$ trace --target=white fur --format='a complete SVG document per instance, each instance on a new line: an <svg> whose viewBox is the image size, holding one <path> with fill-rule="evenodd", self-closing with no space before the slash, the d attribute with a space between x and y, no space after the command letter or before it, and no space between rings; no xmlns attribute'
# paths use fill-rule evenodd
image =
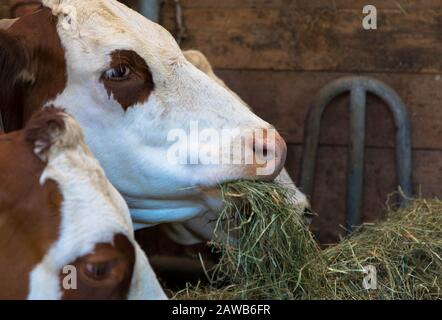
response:
<svg viewBox="0 0 442 320"><path fill-rule="evenodd" d="M59 275L63 267L82 256L92 253L94 246L99 243L112 243L115 234L124 234L131 242L136 250L136 262L129 297L136 299L164 299L165 296L145 255L134 240L133 229L128 209L123 199L107 179L97 160L82 141L81 129L73 119L67 117L65 121L66 125L66 132L50 150L48 156L48 163L40 179L42 185L49 179L57 182L63 197L61 213L61 220L60 235L56 243L54 243L40 264L35 267L30 276L30 288L29 299L57 299L61 298Z"/></svg>

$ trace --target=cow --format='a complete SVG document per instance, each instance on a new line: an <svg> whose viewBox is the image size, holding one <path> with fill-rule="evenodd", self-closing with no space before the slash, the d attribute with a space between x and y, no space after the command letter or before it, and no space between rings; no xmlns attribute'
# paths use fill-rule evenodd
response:
<svg viewBox="0 0 442 320"><path fill-rule="evenodd" d="M212 211L204 215L189 220L182 223L170 223L162 225L161 228L167 236L179 244L188 245L193 245L201 242L205 239L209 239L213 236L217 222L217 213ZM310 204L306 196L298 189L285 168L283 169L275 181L287 188L292 196L290 200L293 206L299 208L299 212L304 213L304 221L306 225L310 225L312 216ZM225 84L225 82L216 75L211 64L205 55L201 51L192 49L183 51L185 58L196 67L207 75L216 82L228 90L244 105L251 109L240 97Z"/></svg>
<svg viewBox="0 0 442 320"><path fill-rule="evenodd" d="M129 210L124 200L106 178L104 172L84 142L82 130L76 121L60 109L49 107L36 113L22 130L0 136L0 261L0 299L165 299L165 295L156 278L145 255L135 241Z"/></svg>
<svg viewBox="0 0 442 320"><path fill-rule="evenodd" d="M257 116L233 93L189 62L171 35L163 28L114 0L43 0L40 9L17 20L4 21L0 38L0 100L5 102L0 109L6 131L21 129L36 111L48 105L62 105L81 125L85 133L86 142L103 167L109 179L128 203L134 224L137 229L163 223L176 223L183 229L176 231L194 234L194 239L211 239L211 234L199 227L186 230L185 221L195 221L202 217L215 216L223 206L217 188L218 184L238 179L259 180L274 180L283 168L286 156L286 144L275 128ZM208 149L219 153L219 143L208 141L188 144L188 139L170 139L170 133L179 130L189 133L196 124L198 130L233 131L232 141L242 141L244 131L260 131L262 135L255 135L244 143L245 153L254 155L252 163L243 161L218 165L201 164L200 161L183 163L171 161L169 156L171 148L191 149L198 154ZM268 164L273 170L260 173ZM239 158L243 160L241 150Z"/></svg>

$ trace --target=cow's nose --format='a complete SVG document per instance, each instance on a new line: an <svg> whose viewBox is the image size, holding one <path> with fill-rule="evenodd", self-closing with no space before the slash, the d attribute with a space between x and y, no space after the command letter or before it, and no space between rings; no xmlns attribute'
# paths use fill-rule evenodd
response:
<svg viewBox="0 0 442 320"><path fill-rule="evenodd" d="M255 134L252 143L252 147L256 162L258 164L259 168L257 175L260 180L272 180L276 178L283 168L285 163L287 152L287 146L284 140L278 132L274 128L263 129L261 134Z"/></svg>

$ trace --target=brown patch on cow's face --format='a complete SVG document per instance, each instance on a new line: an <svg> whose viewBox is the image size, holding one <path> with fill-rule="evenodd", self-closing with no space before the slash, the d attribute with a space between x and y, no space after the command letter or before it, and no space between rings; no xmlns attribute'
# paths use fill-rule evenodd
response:
<svg viewBox="0 0 442 320"><path fill-rule="evenodd" d="M63 290L63 299L70 300L121 300L127 298L130 287L135 261L135 249L127 237L121 234L117 234L114 238L114 244L97 244L94 249L93 253L79 258L74 262L69 264L75 267L77 271L77 289ZM60 274L61 283L63 283L63 278L67 275Z"/></svg>
<svg viewBox="0 0 442 320"><path fill-rule="evenodd" d="M45 167L44 163L35 156L24 131L21 131L0 137L0 256L0 299L25 299L29 292L29 274L43 259L49 249L59 237L59 228L61 221L61 210L62 196L57 183L48 180L44 185L40 185L39 179Z"/></svg>
<svg viewBox="0 0 442 320"><path fill-rule="evenodd" d="M44 104L55 97L64 90L67 82L67 76L65 54L56 28L57 18L53 16L50 9L45 8L19 19L13 26L6 30L0 32L0 46L5 49L4 53L12 53L8 54L0 53L0 88L11 88L1 93L2 103L0 107L6 132L21 129L35 112L41 109ZM16 67L11 69L12 64Z"/></svg>
<svg viewBox="0 0 442 320"><path fill-rule="evenodd" d="M103 73L101 79L109 95L114 97L115 100L119 102L123 109L126 110L130 107L147 100L154 88L154 85L151 73L144 59L139 56L136 52L128 50L116 50L111 55L111 59L110 68Z"/></svg>

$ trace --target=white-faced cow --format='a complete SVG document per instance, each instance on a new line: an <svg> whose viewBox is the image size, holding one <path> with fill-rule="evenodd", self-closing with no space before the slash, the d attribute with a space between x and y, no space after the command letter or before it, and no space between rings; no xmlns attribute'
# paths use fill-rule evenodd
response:
<svg viewBox="0 0 442 320"><path fill-rule="evenodd" d="M162 228L167 235L177 243L191 245L197 243L203 239L207 239L212 237L217 223L217 216L216 211L212 211L204 215L199 216L181 223L170 223L162 225ZM294 207L300 207L300 212L306 213L305 220L307 225L311 223L310 209L310 205L305 195L298 189L285 168L283 169L275 181L287 187L291 192L292 196L291 201ZM201 52L197 50L188 50L183 52L187 60L219 84L231 92L242 104L247 105L243 100L224 83L215 73L210 63L205 55Z"/></svg>
<svg viewBox="0 0 442 320"><path fill-rule="evenodd" d="M122 193L130 208L132 217L137 227L173 222L181 222L216 213L221 204L216 188L219 183L239 179L274 179L283 167L286 155L286 144L272 126L255 115L236 95L187 61L173 37L163 28L114 0L44 0L41 10L14 21L3 21L4 32L0 32L0 99L5 102L1 110L6 130L20 129L35 111L46 105L62 105L81 125L84 130L87 143L99 160L111 182ZM232 141L243 141L243 132L258 131L262 133L246 140L236 163L202 164L199 158L186 163L170 161L170 150L174 148L190 150L197 154L207 152L220 152L220 142L209 139L194 144L186 139L170 139L170 133L179 130L189 133L197 124L198 130L230 131ZM199 228L189 230L197 238L211 238ZM252 162L244 162L243 152L254 156ZM260 170L267 167L271 162L274 169L263 174ZM186 226L182 225L176 233L185 232Z"/></svg>
<svg viewBox="0 0 442 320"><path fill-rule="evenodd" d="M165 299L164 294L144 254L134 239L133 230L128 208L123 199L106 178L102 169L84 142L81 127L70 117L57 108L47 108L33 116L23 130L0 136L0 299Z"/></svg>

